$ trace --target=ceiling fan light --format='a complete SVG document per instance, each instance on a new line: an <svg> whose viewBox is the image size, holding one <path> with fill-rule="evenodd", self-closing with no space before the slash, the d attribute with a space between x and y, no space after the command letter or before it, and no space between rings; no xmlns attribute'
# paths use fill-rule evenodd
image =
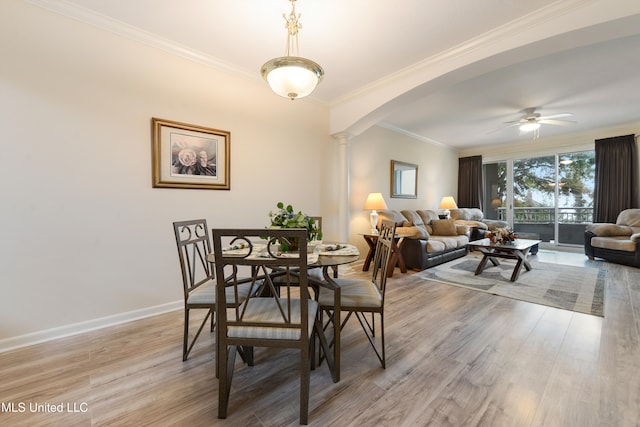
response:
<svg viewBox="0 0 640 427"><path fill-rule="evenodd" d="M261 75L266 80L273 91L278 95L292 100L304 97L312 93L318 83L322 80L324 73L322 68L316 62L300 57L286 56L273 59L265 63L261 69Z"/></svg>
<svg viewBox="0 0 640 427"><path fill-rule="evenodd" d="M540 123L534 122L528 122L521 125L520 124L519 130L523 132L529 132L534 131L540 128Z"/></svg>

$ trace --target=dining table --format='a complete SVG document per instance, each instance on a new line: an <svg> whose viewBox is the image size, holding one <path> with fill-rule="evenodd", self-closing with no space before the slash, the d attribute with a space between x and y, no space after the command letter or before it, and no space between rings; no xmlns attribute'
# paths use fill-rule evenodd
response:
<svg viewBox="0 0 640 427"><path fill-rule="evenodd" d="M340 380L340 346L341 324L341 298L340 289L335 280L338 276L339 266L357 262L360 258L360 253L355 245L344 243L327 243L311 241L308 246L307 264L309 285L313 288L317 297L320 286L334 291L334 312L329 319L333 326L333 358L336 381ZM247 248L230 247L225 250L237 251L240 256ZM207 255L207 260L212 263L216 260L212 253ZM283 253L282 256L295 256L295 254ZM256 242L255 245L266 245L262 242ZM321 274L313 274L314 269Z"/></svg>

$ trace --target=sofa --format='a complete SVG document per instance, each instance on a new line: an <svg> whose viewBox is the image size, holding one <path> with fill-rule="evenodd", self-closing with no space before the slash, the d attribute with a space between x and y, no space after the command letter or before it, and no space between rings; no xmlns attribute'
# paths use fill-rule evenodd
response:
<svg viewBox="0 0 640 427"><path fill-rule="evenodd" d="M506 228L509 226L507 221L486 219L482 210L477 208L458 208L450 210L450 216L458 225L467 225L470 229L470 240L472 241L480 239L484 237L484 232L488 230L494 230L498 228Z"/></svg>
<svg viewBox="0 0 640 427"><path fill-rule="evenodd" d="M416 270L423 270L448 261L465 256L467 252L467 245L469 241L469 226L456 224L454 220L441 220L436 212L431 210L404 210L400 212L393 210L379 211L379 223L384 219L394 221L396 225L396 234L403 238L399 246L400 252L407 267Z"/></svg>
<svg viewBox="0 0 640 427"><path fill-rule="evenodd" d="M618 216L615 224L609 223L595 223L587 225L585 232L585 241L584 245L585 253L592 261L596 257L605 259L612 262L631 266L640 267L640 209L625 209Z"/></svg>

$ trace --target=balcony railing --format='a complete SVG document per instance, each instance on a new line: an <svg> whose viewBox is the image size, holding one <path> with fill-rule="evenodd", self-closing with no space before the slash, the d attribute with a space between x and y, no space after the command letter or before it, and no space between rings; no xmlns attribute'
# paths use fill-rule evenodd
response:
<svg viewBox="0 0 640 427"><path fill-rule="evenodd" d="M547 224L556 222L556 212L554 208L550 207L516 207L514 210L514 223ZM558 208L558 213L557 222L560 224L584 224L593 222L593 208L587 207L574 207L572 208ZM506 220L506 208L498 208L499 219Z"/></svg>
<svg viewBox="0 0 640 427"><path fill-rule="evenodd" d="M593 208L559 208L557 212L558 232L558 236L555 235L556 209L549 207L519 207L514 209L514 231L519 232L536 233L543 242L547 242L556 241L563 244L581 245L584 241L584 231L587 224L593 222ZM506 208L498 208L499 219L506 219Z"/></svg>

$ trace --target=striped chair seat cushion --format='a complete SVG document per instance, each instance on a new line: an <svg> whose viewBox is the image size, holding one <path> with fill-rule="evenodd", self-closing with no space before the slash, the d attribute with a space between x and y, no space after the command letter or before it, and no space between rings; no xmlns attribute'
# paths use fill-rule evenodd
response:
<svg viewBox="0 0 640 427"><path fill-rule="evenodd" d="M216 285L214 281L211 280L200 286L190 293L187 300L187 304L216 304ZM240 301L245 301L250 289L250 283L246 284L242 284L238 286L238 293ZM226 290L226 298L228 304L233 304L235 300L234 295L233 287L229 286Z"/></svg>
<svg viewBox="0 0 640 427"><path fill-rule="evenodd" d="M382 296L376 285L370 279L335 279L336 284L341 288L341 307L378 308L382 306ZM334 306L334 292L321 286L318 300L321 307Z"/></svg>
<svg viewBox="0 0 640 427"><path fill-rule="evenodd" d="M228 336L238 338L268 339L279 340L300 340L300 328L294 328L263 327L253 326L230 326L228 330ZM244 307L244 304L248 304L242 321L261 322L284 323L284 319L273 298L267 297L260 298L252 298L240 306L240 313ZM308 300L308 331L310 337L313 330L313 326L316 316L318 304L312 300ZM301 301L298 299L291 299L291 307L292 323L296 324L300 324L300 307ZM285 314L287 313L287 300L282 298L280 300Z"/></svg>

